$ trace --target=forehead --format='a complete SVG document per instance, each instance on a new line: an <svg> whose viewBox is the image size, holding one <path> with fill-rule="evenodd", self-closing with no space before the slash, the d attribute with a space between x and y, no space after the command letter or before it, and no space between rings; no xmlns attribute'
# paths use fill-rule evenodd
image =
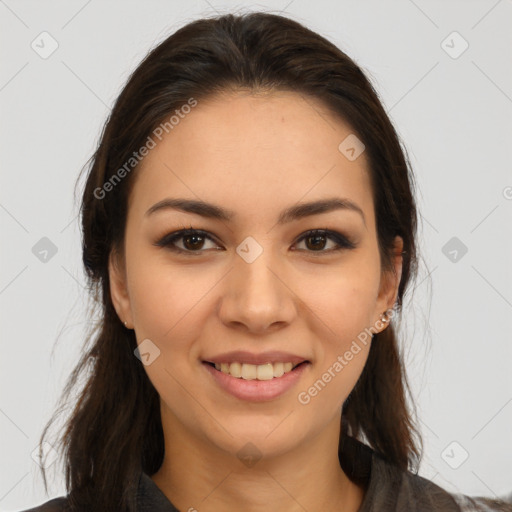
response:
<svg viewBox="0 0 512 512"><path fill-rule="evenodd" d="M143 160L140 166L130 202L141 214L156 202L167 197L186 197L211 201L246 215L258 215L303 201L308 201L334 195L348 198L356 202L368 213L367 217L373 216L373 206L365 152L351 162L339 148L341 142L353 134L350 125L331 113L319 100L293 92L281 91L259 94L240 91L223 94L201 101L161 136L161 140L154 138L156 145Z"/></svg>

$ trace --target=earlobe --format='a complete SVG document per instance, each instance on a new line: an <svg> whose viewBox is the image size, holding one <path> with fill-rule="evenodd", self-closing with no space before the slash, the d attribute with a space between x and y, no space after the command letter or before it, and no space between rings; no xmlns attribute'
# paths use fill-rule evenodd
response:
<svg viewBox="0 0 512 512"><path fill-rule="evenodd" d="M113 249L109 256L109 262L108 267L109 275L110 293L112 302L120 320L126 328L131 329L133 326L130 303L126 280L126 274L124 260Z"/></svg>

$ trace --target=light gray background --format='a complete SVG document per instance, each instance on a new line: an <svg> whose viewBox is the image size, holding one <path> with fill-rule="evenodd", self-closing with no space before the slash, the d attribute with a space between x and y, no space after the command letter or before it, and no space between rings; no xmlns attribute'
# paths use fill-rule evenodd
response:
<svg viewBox="0 0 512 512"><path fill-rule="evenodd" d="M367 1L287 0L261 3L208 1L185 2L171 1L28 1L0 0L2 65L0 70L1 158L0 220L2 233L0 286L1 336L0 415L0 509L19 510L50 499L44 494L39 468L31 456L68 375L77 360L86 319L77 212L73 199L73 185L80 169L91 156L107 113L130 73L151 47L190 20L218 11L260 9L283 12L324 35L348 53L367 71L409 152L419 185L418 201L421 211L420 242L423 258L413 303L406 308L403 330L412 386L418 405L426 449L420 473L451 491L492 496L512 492L512 349L511 336L512 304L512 121L512 0L436 1L419 0ZM44 264L31 250L43 236L54 242L59 251ZM45 60L31 48L31 42L49 49L49 39L41 42L43 30L58 42L58 49ZM443 247L454 236L469 249L465 255L443 254ZM63 495L66 489L58 472L50 496ZM451 32L456 31L470 44L466 51L454 59L464 43ZM470 455L457 469L465 453Z"/></svg>

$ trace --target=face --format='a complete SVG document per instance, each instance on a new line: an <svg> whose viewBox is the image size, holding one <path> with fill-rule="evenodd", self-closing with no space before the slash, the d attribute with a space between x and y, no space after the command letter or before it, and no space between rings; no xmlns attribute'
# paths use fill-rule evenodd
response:
<svg viewBox="0 0 512 512"><path fill-rule="evenodd" d="M377 242L374 208L365 152L350 161L337 147L353 131L316 100L289 92L253 95L239 92L200 102L144 158L130 196L123 258L110 258L111 295L120 319L133 329L146 359L145 371L161 397L162 420L172 432L180 432L217 452L234 454L247 442L252 442L262 453L278 455L297 447L339 422L341 407L362 372L371 343L367 333L382 331L381 314L394 304L401 271L401 259L395 258L395 273L382 271ZM226 211L223 219L206 208L193 212L164 204L175 198L204 202ZM346 205L331 209L296 209L301 205L335 199ZM300 362L307 361L281 376L272 378ZM185 229L200 230L191 234L178 233ZM240 350L246 354L228 354Z"/></svg>

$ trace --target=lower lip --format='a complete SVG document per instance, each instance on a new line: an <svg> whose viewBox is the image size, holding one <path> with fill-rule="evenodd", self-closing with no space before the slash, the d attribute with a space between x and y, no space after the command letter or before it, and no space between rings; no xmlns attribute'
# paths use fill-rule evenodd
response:
<svg viewBox="0 0 512 512"><path fill-rule="evenodd" d="M241 378L237 378L217 370L208 363L203 362L202 364L220 386L226 391L239 399L254 402L259 402L272 400L280 396L293 387L298 381L310 363L302 363L293 370L279 377L268 380L248 380Z"/></svg>

